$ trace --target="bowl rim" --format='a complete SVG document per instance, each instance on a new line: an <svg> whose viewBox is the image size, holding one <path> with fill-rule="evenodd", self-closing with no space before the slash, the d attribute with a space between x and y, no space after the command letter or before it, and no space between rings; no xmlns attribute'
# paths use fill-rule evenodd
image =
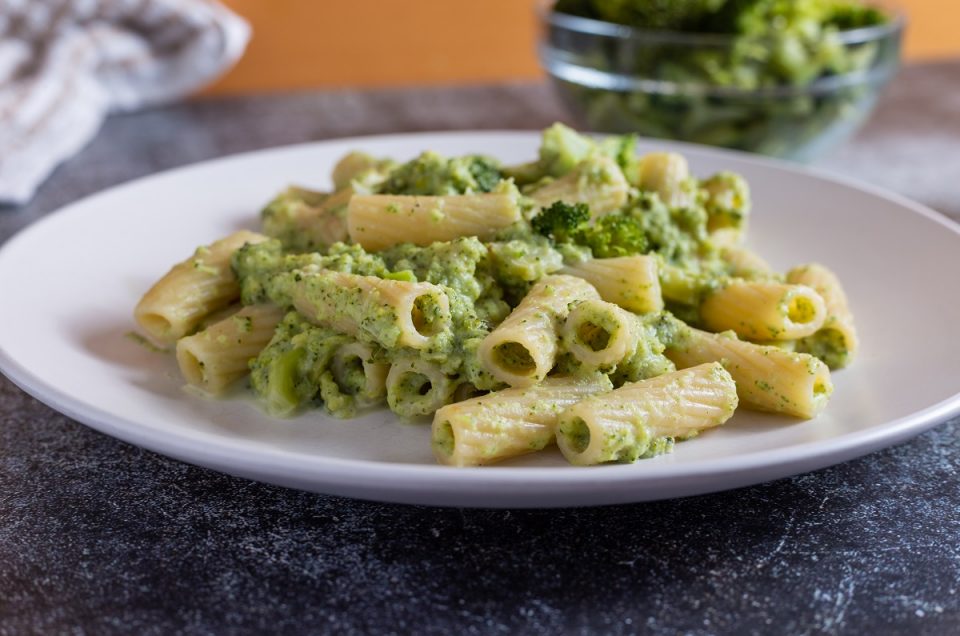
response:
<svg viewBox="0 0 960 636"><path fill-rule="evenodd" d="M538 11L545 23L582 34L658 43L697 45L730 46L743 35L646 29L554 11L555 0L545 0L539 3ZM872 26L836 31L839 42L844 45L862 44L902 34L907 24L906 14L896 2L874 1L867 3L885 11L891 18L888 22Z"/></svg>
<svg viewBox="0 0 960 636"><path fill-rule="evenodd" d="M620 93L643 93L688 98L711 98L788 99L796 97L828 95L847 88L872 85L883 86L896 72L898 65L874 68L842 74L825 76L803 85L776 85L747 89L700 82L681 82L609 72L573 64L553 58L550 52L541 47L540 54L541 62L549 77L585 88Z"/></svg>

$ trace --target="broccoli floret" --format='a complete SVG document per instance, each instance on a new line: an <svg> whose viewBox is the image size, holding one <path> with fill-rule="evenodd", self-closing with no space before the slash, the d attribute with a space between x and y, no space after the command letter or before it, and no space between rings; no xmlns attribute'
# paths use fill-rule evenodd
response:
<svg viewBox="0 0 960 636"><path fill-rule="evenodd" d="M539 234L549 237L558 243L571 242L579 229L590 221L591 216L589 208L585 203L569 203L562 201L556 201L550 207L542 209L540 213L531 220L532 229Z"/></svg>
<svg viewBox="0 0 960 636"><path fill-rule="evenodd" d="M590 223L590 210L586 204L557 201L548 208L544 208L531 222L533 231L553 239L555 243L571 243L588 247L595 258L605 258L645 253L649 247L643 223L635 216L613 213L600 217L594 223Z"/></svg>
<svg viewBox="0 0 960 636"><path fill-rule="evenodd" d="M498 163L493 159L477 155L452 158L443 157L437 153L428 151L414 159L398 166L391 171L385 180L376 187L377 192L383 194L416 195L430 196L451 195L492 191L499 183L502 177Z"/></svg>

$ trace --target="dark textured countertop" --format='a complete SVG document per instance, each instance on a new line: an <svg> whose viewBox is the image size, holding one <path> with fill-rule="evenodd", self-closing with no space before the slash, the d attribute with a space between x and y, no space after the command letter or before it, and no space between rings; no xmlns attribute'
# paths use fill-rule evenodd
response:
<svg viewBox="0 0 960 636"><path fill-rule="evenodd" d="M715 495L607 508L535 511L456 510L379 504L285 490L192 467L103 436L41 405L0 376L0 634L43 633L430 633L880 634L948 634L960 631L960 420L951 421L905 444L827 470ZM352 91L207 100L111 119L86 151L59 170L28 207L0 210L0 241L64 203L108 186L162 169L239 151L301 141L370 133L469 128L540 128L563 115L546 86L521 86L364 92ZM910 67L899 77L867 129L821 165L897 190L960 219L960 63Z"/></svg>

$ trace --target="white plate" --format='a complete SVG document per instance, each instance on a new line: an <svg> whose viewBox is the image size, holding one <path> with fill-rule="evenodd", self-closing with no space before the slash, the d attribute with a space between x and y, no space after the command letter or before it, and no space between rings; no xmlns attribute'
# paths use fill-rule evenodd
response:
<svg viewBox="0 0 960 636"><path fill-rule="evenodd" d="M457 469L435 465L429 446L429 426L398 423L387 411L348 421L333 420L315 412L287 421L268 419L249 398L209 401L183 391L171 357L151 353L124 336L133 329L132 307L152 282L196 247L241 227L255 228L258 208L288 182L326 188L334 160L353 148L403 159L428 148L449 154L480 151L513 163L535 156L537 133L452 133L359 138L256 152L176 170L118 187L74 204L30 227L0 249L0 370L28 392L71 417L105 433L173 457L232 474L313 491L386 501L456 506L543 507L643 501L729 489L828 466L907 439L960 411L960 299L956 293L960 271L960 229L939 215L900 197L783 164L722 151L659 143L657 149L674 147L688 156L697 175L728 169L747 176L756 200L750 242L778 268L819 260L836 270L848 291L862 337L862 354L852 368L835 374L835 394L825 413L812 422L741 411L724 427L677 446L673 454L629 465L580 468L568 466L556 450L481 469Z"/></svg>

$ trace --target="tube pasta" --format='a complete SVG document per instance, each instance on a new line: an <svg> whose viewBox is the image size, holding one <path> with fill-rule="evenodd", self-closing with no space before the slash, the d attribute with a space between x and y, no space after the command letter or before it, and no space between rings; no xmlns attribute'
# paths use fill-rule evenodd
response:
<svg viewBox="0 0 960 636"><path fill-rule="evenodd" d="M666 354L680 369L715 361L720 362L735 380L740 402L751 409L782 413L808 419L815 417L826 405L833 390L829 369L823 362L810 355L786 351L778 347L759 345L739 340L732 333L714 334L683 326L680 336L667 347Z"/></svg>
<svg viewBox="0 0 960 636"><path fill-rule="evenodd" d="M620 306L635 313L645 313L661 311L664 305L662 296L656 257L644 255L588 260L572 265L564 267L559 273L580 277L594 286L602 299Z"/></svg>
<svg viewBox="0 0 960 636"><path fill-rule="evenodd" d="M386 379L387 402L392 410L403 417L415 417L431 414L450 401L457 386L456 382L448 376L436 365L416 357L403 355L393 361Z"/></svg>
<svg viewBox="0 0 960 636"><path fill-rule="evenodd" d="M498 230L505 228L520 220L521 212L515 195L508 193L487 193L481 194L438 196L380 195L357 195L351 198L347 211L347 225L350 239L369 251L379 251L401 243L411 243L425 247L436 241L448 241L463 236L476 236L482 240L491 240Z"/></svg>
<svg viewBox="0 0 960 636"><path fill-rule="evenodd" d="M604 215L619 209L628 201L629 185L615 161L606 157L595 157L583 161L567 174L536 189L528 195L534 202L538 208L547 207L557 201L589 204L593 217Z"/></svg>
<svg viewBox="0 0 960 636"><path fill-rule="evenodd" d="M720 251L720 256L727 264L732 276L748 280L761 280L774 278L776 274L769 264L754 251L742 246L725 246Z"/></svg>
<svg viewBox="0 0 960 636"><path fill-rule="evenodd" d="M239 299L240 289L230 265L230 260L233 253L245 244L267 240L267 236L247 231L239 231L207 246L198 248L190 258L176 265L165 275L141 298L134 311L135 319L151 338L161 343L170 344L192 332L208 314L227 306Z"/></svg>
<svg viewBox="0 0 960 636"><path fill-rule="evenodd" d="M707 229L713 237L723 232L733 244L740 243L746 232L751 204L751 198L749 188L745 180L739 175L729 172L721 172L701 182L700 185L706 196L704 205L708 215Z"/></svg>
<svg viewBox="0 0 960 636"><path fill-rule="evenodd" d="M325 270L305 271L294 274L295 282L292 291L292 301L295 308L314 324L330 327L342 333L377 343L387 349L401 346L422 349L434 342L436 338L449 335L451 321L448 298L440 287L426 282L416 283Z"/></svg>
<svg viewBox="0 0 960 636"><path fill-rule="evenodd" d="M600 298L597 292L587 281L571 276L553 275L542 278L499 326L484 338L478 350L480 361L484 368L498 380L513 386L529 386L542 380L553 367L558 349L558 337L562 322L566 318L571 303L581 300Z"/></svg>
<svg viewBox="0 0 960 636"><path fill-rule="evenodd" d="M811 287L770 282L746 281L736 280L708 295L700 306L700 315L705 326L712 331L734 330L741 337L757 340L792 340L813 334L821 327L826 317L826 309L823 299Z"/></svg>
<svg viewBox="0 0 960 636"><path fill-rule="evenodd" d="M689 167L685 158L680 154L668 152L656 152L645 155L639 160L638 171L638 184L641 189L656 192L662 201L670 207L679 207L688 203L688 195L684 188L684 184L690 177Z"/></svg>
<svg viewBox="0 0 960 636"><path fill-rule="evenodd" d="M390 369L390 363L378 359L377 353L370 344L354 342L339 347L335 353L331 362L331 370L335 380L342 391L354 397L361 407L379 402L386 396L386 379Z"/></svg>
<svg viewBox="0 0 960 636"><path fill-rule="evenodd" d="M394 161L387 159L378 159L364 152L353 151L342 157L334 166L331 176L336 190L341 190L347 188L355 178L361 178L361 181L365 181L364 175L371 172L382 173L396 165Z"/></svg>
<svg viewBox="0 0 960 636"><path fill-rule="evenodd" d="M854 324L854 320L846 296L838 279L832 271L820 264L808 264L794 268L787 273L787 282L805 285L815 289L824 300L827 316L821 328L813 334L799 340L797 344L797 350L820 357L831 369L843 368L853 360L859 347L859 341Z"/></svg>
<svg viewBox="0 0 960 636"><path fill-rule="evenodd" d="M707 429L721 425L733 415L738 403L736 386L732 377L719 363L707 363L638 382L626 384L613 392L589 397L567 408L559 417L556 432L558 446L568 461L579 466L611 462L630 462L668 450L674 441L688 439Z"/></svg>
<svg viewBox="0 0 960 636"><path fill-rule="evenodd" d="M613 368L636 351L640 325L636 316L614 304L600 300L590 299L574 304L566 319L561 332L562 341L566 350L587 368L608 370Z"/></svg>
<svg viewBox="0 0 960 636"><path fill-rule="evenodd" d="M536 451L554 442L556 418L564 408L591 395L612 390L612 385L606 375L596 374L580 378L552 377L535 386L510 388L445 406L435 413L432 428L432 447L439 462L456 466L477 466Z"/></svg>
<svg viewBox="0 0 960 636"><path fill-rule="evenodd" d="M283 317L283 311L272 305L251 305L197 333L180 339L176 346L176 357L181 373L188 383L212 394L219 394L249 372L249 361L258 355L270 341L277 325Z"/></svg>

